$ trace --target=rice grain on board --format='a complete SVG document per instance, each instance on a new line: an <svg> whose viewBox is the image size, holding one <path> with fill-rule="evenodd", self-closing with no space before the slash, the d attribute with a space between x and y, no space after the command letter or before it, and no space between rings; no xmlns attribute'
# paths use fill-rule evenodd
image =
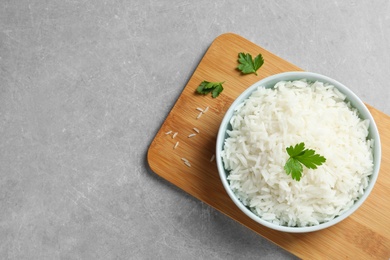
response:
<svg viewBox="0 0 390 260"><path fill-rule="evenodd" d="M196 118L197 119L198 119L202 116L203 112L200 112Z"/></svg>

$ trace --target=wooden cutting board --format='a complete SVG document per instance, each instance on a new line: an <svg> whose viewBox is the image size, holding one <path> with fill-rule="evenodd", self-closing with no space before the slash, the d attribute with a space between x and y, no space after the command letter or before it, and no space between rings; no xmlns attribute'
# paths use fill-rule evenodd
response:
<svg viewBox="0 0 390 260"><path fill-rule="evenodd" d="M211 206L297 256L306 259L321 259L326 258L349 259L390 259L390 117L368 105L367 106L375 118L381 136L382 146L382 159L381 170L376 185L365 203L353 215L331 228L311 233L297 234L283 233L269 229L252 220L239 210L226 193L219 178L215 160L210 161L215 153L216 137L220 123L225 113L236 97L248 87L265 77L281 72L302 70L301 69L236 34L227 33L216 38L207 51L149 147L147 158L151 169L157 174L195 197ZM237 65L237 56L239 52L248 52L255 56L259 53L263 55L265 62L258 72L258 76L252 74L242 75L236 69ZM203 96L195 94L195 89L203 80L212 81L224 81L224 90L218 98L213 99L211 95ZM209 107L206 113L201 113L196 108L205 109ZM186 158L191 166L186 165L182 159ZM199 129L198 134L193 128ZM192 134L197 134L192 137L187 137Z"/></svg>

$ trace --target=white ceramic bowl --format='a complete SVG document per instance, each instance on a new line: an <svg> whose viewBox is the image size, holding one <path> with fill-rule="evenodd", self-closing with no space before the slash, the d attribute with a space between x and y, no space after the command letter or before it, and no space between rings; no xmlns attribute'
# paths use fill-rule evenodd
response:
<svg viewBox="0 0 390 260"><path fill-rule="evenodd" d="M377 179L380 167L381 157L381 147L380 138L377 127L373 118L369 111L360 98L355 95L352 91L342 84L335 80L319 74L308 72L287 72L274 75L263 79L254 84L244 91L232 104L226 113L221 123L217 137L216 148L216 157L217 165L220 177L225 189L230 197L240 210L255 221L269 228L285 232L298 233L317 231L335 225L349 216L360 207L367 198L372 190ZM374 171L370 178L369 184L365 191L363 196L358 199L351 208L339 216L327 222L318 225L305 227L290 227L277 225L267 221L256 215L241 203L230 188L227 178L228 173L225 169L222 161L221 154L225 140L228 136L226 132L231 127L229 123L235 108L251 95L259 86L270 88L280 81L291 81L305 79L312 81L318 81L334 85L338 90L347 96L347 100L359 111L361 118L366 119L370 121L368 138L374 139L374 147L373 151L374 165Z"/></svg>

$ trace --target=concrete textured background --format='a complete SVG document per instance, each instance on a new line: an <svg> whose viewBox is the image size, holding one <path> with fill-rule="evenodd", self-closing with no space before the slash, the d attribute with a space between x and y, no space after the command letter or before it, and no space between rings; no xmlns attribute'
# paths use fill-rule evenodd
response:
<svg viewBox="0 0 390 260"><path fill-rule="evenodd" d="M0 4L0 259L294 259L294 256L163 180L147 169L146 154L148 146L211 42L220 34L228 32L237 33L306 70L325 74L346 84L366 102L390 115L390 4L389 0L369 1L297 1L205 1L172 0L168 1L115 0L111 1L59 0L2 0Z"/></svg>

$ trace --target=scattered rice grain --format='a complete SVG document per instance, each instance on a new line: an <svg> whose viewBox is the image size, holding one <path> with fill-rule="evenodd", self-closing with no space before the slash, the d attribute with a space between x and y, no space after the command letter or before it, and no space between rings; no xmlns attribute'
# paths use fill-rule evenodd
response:
<svg viewBox="0 0 390 260"><path fill-rule="evenodd" d="M200 112L198 116L195 118L198 119L202 116L203 112Z"/></svg>
<svg viewBox="0 0 390 260"><path fill-rule="evenodd" d="M194 127L193 130L198 133L200 133L199 129L198 129Z"/></svg>
<svg viewBox="0 0 390 260"><path fill-rule="evenodd" d="M191 167L191 164L187 161L186 161L183 163L189 167Z"/></svg>
<svg viewBox="0 0 390 260"><path fill-rule="evenodd" d="M188 138L194 137L196 134L193 133L193 134L188 135Z"/></svg>
<svg viewBox="0 0 390 260"><path fill-rule="evenodd" d="M204 109L203 113L205 113L209 110L209 106L208 106Z"/></svg>
<svg viewBox="0 0 390 260"><path fill-rule="evenodd" d="M178 147L179 143L178 140L174 146L174 150L175 149Z"/></svg>
<svg viewBox="0 0 390 260"><path fill-rule="evenodd" d="M213 154L210 160L211 163L215 158L215 154Z"/></svg>
<svg viewBox="0 0 390 260"><path fill-rule="evenodd" d="M176 132L172 135L172 139L173 139L177 136L178 132Z"/></svg>
<svg viewBox="0 0 390 260"><path fill-rule="evenodd" d="M172 133L172 132L173 131L169 131L164 134L168 135Z"/></svg>

